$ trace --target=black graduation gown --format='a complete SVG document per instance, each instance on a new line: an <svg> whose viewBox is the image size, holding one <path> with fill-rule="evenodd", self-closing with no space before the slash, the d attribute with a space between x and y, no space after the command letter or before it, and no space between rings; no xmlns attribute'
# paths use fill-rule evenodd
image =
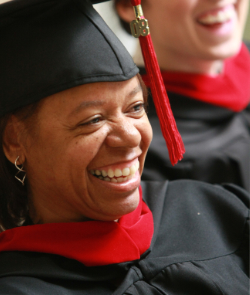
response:
<svg viewBox="0 0 250 295"><path fill-rule="evenodd" d="M143 197L152 211L154 219L154 233L150 248L139 260L117 264L98 267L87 267L77 261L56 255L30 252L0 252L0 294L31 295L79 295L87 294L104 295L108 294L157 295L247 295L249 290L248 269L248 251L249 217L248 213L249 195L241 189L232 185L228 185L223 188L194 181L183 180L170 182L148 182L142 183Z"/></svg>
<svg viewBox="0 0 250 295"><path fill-rule="evenodd" d="M228 182L236 184L250 191L250 107L238 113L174 93L168 93L171 105L176 121L178 129L182 137L186 151L183 160L173 167L170 162L165 141L162 135L157 115L151 98L149 98L149 107L148 116L153 129L153 139L148 152L142 177L143 180L161 180L190 179L199 180L214 184Z"/></svg>

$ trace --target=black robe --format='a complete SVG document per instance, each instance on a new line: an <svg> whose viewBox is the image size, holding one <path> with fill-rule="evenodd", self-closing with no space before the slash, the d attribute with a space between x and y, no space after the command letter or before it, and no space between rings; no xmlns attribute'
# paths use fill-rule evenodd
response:
<svg viewBox="0 0 250 295"><path fill-rule="evenodd" d="M173 167L170 162L165 141L162 135L157 115L151 98L149 98L149 106L148 117L153 129L153 140L151 144L147 155L142 178L144 180L154 180L158 181L167 179L171 180L180 179L191 179L203 181L215 184L226 182L234 183L250 191L250 106L244 110L238 113L227 109L193 99L177 94L169 92L168 94L175 119L186 149L183 160Z"/></svg>
<svg viewBox="0 0 250 295"><path fill-rule="evenodd" d="M245 295L249 294L249 236L249 195L243 190L233 185L215 186L195 181L182 180L170 182L143 182L142 186L144 199L152 211L154 219L154 233L150 248L143 254L139 260L104 266L87 267L77 261L56 255L30 252L0 252L0 294L27 295L81 295L86 294L104 295L108 294L153 295Z"/></svg>

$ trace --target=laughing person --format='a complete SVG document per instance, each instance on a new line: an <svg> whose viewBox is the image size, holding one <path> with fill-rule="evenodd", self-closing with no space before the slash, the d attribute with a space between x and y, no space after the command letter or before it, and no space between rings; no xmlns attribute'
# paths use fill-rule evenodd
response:
<svg viewBox="0 0 250 295"><path fill-rule="evenodd" d="M148 153L142 178L148 180L180 179L184 178L200 180L212 183L232 182L250 191L250 110L248 106L250 101L250 59L248 50L242 42L242 37L248 9L249 0L218 0L214 1L206 0L142 0L143 13L149 22L150 30L157 56L178 128L183 138L186 150L183 161L172 167L165 149L165 144L153 104L150 100L148 116L154 132L154 137ZM129 0L115 0L116 9L126 27L130 21L134 19L134 12ZM150 86L150 82L145 72L143 61L138 49L134 60L141 69L141 73L146 85Z"/></svg>
<svg viewBox="0 0 250 295"><path fill-rule="evenodd" d="M193 295L207 294L248 295L248 211L249 195L234 185L218 186L187 180L168 182L141 182L141 176L147 151L152 138L152 131L145 110L147 99L144 85L130 56L93 8L88 0L16 0L0 5L0 33L3 44L0 48L1 77L0 82L1 95L0 214L0 294L44 295L51 294L70 295L109 294L154 295L158 294Z"/></svg>

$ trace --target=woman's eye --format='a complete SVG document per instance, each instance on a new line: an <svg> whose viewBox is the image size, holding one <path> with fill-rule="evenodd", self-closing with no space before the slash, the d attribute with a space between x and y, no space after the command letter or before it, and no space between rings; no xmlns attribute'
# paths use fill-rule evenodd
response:
<svg viewBox="0 0 250 295"><path fill-rule="evenodd" d="M144 103L140 103L140 104L135 105L132 107L132 111L135 112L145 111L144 110L145 108Z"/></svg>
<svg viewBox="0 0 250 295"><path fill-rule="evenodd" d="M80 125L84 126L89 125L93 125L99 123L101 121L101 117L96 117L88 121L81 124Z"/></svg>
<svg viewBox="0 0 250 295"><path fill-rule="evenodd" d="M99 117L97 118L92 119L89 123L94 124L100 122L100 118Z"/></svg>

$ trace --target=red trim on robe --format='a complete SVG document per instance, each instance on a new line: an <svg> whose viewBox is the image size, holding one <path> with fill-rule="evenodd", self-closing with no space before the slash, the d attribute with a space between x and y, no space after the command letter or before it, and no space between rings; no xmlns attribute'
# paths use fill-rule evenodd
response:
<svg viewBox="0 0 250 295"><path fill-rule="evenodd" d="M140 186L140 201L138 207L132 212L120 218L119 222L111 222L95 221L64 223L55 223L24 226L4 231L0 235L0 251L19 251L38 252L54 254L77 260L87 266L98 266L125 262L139 259L144 252L149 249L153 234L153 218L152 213L148 207L142 199L142 190Z"/></svg>
<svg viewBox="0 0 250 295"><path fill-rule="evenodd" d="M221 107L227 108L236 112L243 111L250 102L250 55L246 46L243 44L238 54L232 58L225 60L223 73L215 77L207 75L188 73L180 72L162 71L163 80L167 91L179 94ZM146 85L149 87L150 83L149 78L144 74L142 77Z"/></svg>

